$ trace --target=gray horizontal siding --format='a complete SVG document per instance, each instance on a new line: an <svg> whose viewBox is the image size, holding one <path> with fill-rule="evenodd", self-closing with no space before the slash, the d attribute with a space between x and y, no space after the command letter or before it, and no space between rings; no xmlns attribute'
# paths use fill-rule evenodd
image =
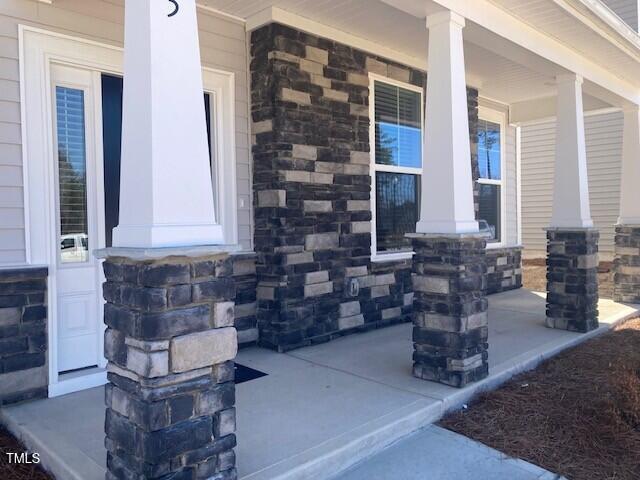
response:
<svg viewBox="0 0 640 480"><path fill-rule="evenodd" d="M52 4L41 3L29 0L0 0L0 263L20 263L25 261L25 242L24 227L21 135L20 114L18 25L23 24L121 46L123 35L123 0L71 0L57 1ZM236 117L236 157L237 163L239 239L245 249L252 250L250 162L248 139L247 49L245 28L242 24L199 10L199 21L202 61L203 65L235 73Z"/></svg>
<svg viewBox="0 0 640 480"><path fill-rule="evenodd" d="M638 32L638 0L600 0L606 5L631 27Z"/></svg>
<svg viewBox="0 0 640 480"><path fill-rule="evenodd" d="M601 259L610 259L613 253L614 237L613 226L617 220L619 210L620 176L622 144L622 113L615 112L585 117L585 133L586 139L591 213L595 225L601 232L600 247ZM522 194L522 222L524 253L525 257L544 256L546 249L546 235L543 229L548 226L551 217L555 147L555 121L547 121L522 127L521 138L522 172L521 176Z"/></svg>

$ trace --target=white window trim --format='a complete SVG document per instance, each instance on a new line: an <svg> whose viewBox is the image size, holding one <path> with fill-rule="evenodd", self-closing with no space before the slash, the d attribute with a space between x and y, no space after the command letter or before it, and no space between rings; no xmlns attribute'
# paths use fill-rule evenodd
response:
<svg viewBox="0 0 640 480"><path fill-rule="evenodd" d="M21 24L19 28L19 53L23 179L26 264L48 266L49 270L47 295L48 313L47 325L48 341L47 361L49 373L48 385L50 397L100 385L106 382L106 373L102 367L80 377L67 378L58 374L57 361L58 352L57 323L57 288L56 284L57 240L53 234L56 216L52 174L53 162L53 131L50 70L53 63L118 75L123 75L123 48ZM216 157L226 159L217 163L219 178L226 178L218 190L220 221L223 225L226 243L238 244L237 213L235 129L235 86L234 73L203 67L204 91L216 92L216 110L223 113L215 117L211 130L220 132L211 147L216 149ZM101 104L96 97L94 104L96 120L101 122ZM96 142L96 154L101 165L102 159L101 142ZM99 284L105 280L100 272ZM96 124L96 129L101 130L101 124ZM104 360L99 367L107 365ZM99 300L99 309L104 303Z"/></svg>
<svg viewBox="0 0 640 480"><path fill-rule="evenodd" d="M478 109L478 119L492 122L500 125L500 162L501 170L500 180L483 179L481 178L477 179L479 184L496 185L500 186L500 242L487 242L487 249L492 249L505 248L507 244L506 239L507 234L506 229L507 224L506 217L506 137L507 133L506 124L507 116L506 112L493 109L480 105Z"/></svg>
<svg viewBox="0 0 640 480"><path fill-rule="evenodd" d="M424 92L423 88L373 73L369 73L369 107L370 129L369 128L371 192L370 199L372 217L371 222L371 262L385 262L411 259L415 253L413 251L387 252L377 252L376 224L376 172L380 171L396 173L404 173L422 176L423 172L422 166L419 168L382 165L375 164L375 82L377 81L419 93L420 94L421 116L421 139L424 139Z"/></svg>

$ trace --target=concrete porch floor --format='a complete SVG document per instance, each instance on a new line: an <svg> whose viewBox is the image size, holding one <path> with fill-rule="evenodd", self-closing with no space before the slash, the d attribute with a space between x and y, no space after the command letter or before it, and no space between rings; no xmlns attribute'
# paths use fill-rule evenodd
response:
<svg viewBox="0 0 640 480"><path fill-rule="evenodd" d="M521 290L490 296L489 325L489 351L490 377L461 390L414 378L411 374L411 326L407 324L341 338L332 342L282 354L258 348L242 349L236 361L269 374L237 386L237 460L240 478L248 480L330 478L350 466L440 418L448 409L459 407L479 391L495 387L521 371L532 368L545 358L609 329L613 324L638 314L640 306L621 305L609 300L599 301L601 328L588 334L579 334L544 328L545 295ZM40 453L44 465L61 480L103 480L105 468L103 388L96 388L56 398L33 402L0 410L0 420L32 450Z"/></svg>

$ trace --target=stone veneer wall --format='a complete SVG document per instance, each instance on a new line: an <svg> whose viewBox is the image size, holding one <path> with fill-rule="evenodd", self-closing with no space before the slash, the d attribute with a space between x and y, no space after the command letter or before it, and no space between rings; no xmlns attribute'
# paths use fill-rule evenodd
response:
<svg viewBox="0 0 640 480"><path fill-rule="evenodd" d="M371 191L369 129L369 72L424 87L427 74L332 41L277 24L270 24L251 33L251 67L253 156L254 160L253 178L255 217L254 243L257 255L258 295L258 318L261 345L284 350L328 340L336 335L410 320L412 294L410 261L371 263ZM471 138L475 140L477 120L477 91L469 89Z"/></svg>
<svg viewBox="0 0 640 480"><path fill-rule="evenodd" d="M640 303L640 226L628 225L616 225L615 230L614 288L614 300L618 302Z"/></svg>
<svg viewBox="0 0 640 480"><path fill-rule="evenodd" d="M233 266L233 278L236 289L235 312L235 324L238 334L238 343L242 346L254 344L258 341L258 331L256 311L256 262L254 253L232 254L231 259Z"/></svg>
<svg viewBox="0 0 640 480"><path fill-rule="evenodd" d="M0 406L36 398L45 398L47 394L48 377L46 360L47 348L47 281L48 269L44 267L0 268Z"/></svg>
<svg viewBox="0 0 640 480"><path fill-rule="evenodd" d="M547 276L546 323L548 327L584 333L598 328L598 247L599 233L597 229L548 228L547 233Z"/></svg>
<svg viewBox="0 0 640 480"><path fill-rule="evenodd" d="M522 247L507 247L501 248L487 249L486 255L487 269L487 294L499 293L505 291L522 288L522 268L521 263L522 251Z"/></svg>
<svg viewBox="0 0 640 480"><path fill-rule="evenodd" d="M104 286L105 355L108 360L108 383L105 389L106 417L107 480L140 478L151 479L177 479L214 478L220 480L235 480L237 476L235 466L235 409L234 360L238 348L234 317L235 286L232 257L216 254L197 258L171 257L155 260L139 260L115 256L108 257L104 263L106 282Z"/></svg>

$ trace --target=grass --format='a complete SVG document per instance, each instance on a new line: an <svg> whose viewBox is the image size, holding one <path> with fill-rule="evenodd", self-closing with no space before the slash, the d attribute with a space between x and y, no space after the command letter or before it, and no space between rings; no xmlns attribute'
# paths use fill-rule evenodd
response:
<svg viewBox="0 0 640 480"><path fill-rule="evenodd" d="M521 458L572 480L635 480L640 478L640 319L634 319L607 333L564 352L545 362L535 370L516 377L500 389L482 394L469 408L447 416L440 425L481 442L514 457Z"/></svg>

